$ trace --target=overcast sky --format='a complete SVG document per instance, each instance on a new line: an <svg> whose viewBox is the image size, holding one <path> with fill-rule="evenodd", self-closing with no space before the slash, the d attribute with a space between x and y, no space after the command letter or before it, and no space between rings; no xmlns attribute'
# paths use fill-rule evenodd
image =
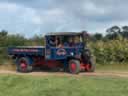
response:
<svg viewBox="0 0 128 96"><path fill-rule="evenodd" d="M112 26L113 25L117 25L121 26L124 25L128 25L128 11L127 13L128 5L128 0L0 0L0 30L4 29L9 31L10 34L14 34L19 33L29 37L33 36L35 34L44 34L48 32L57 32L64 31L62 32L69 31L79 31L86 30L91 33L100 32L100 33L104 33L106 28L108 28Z"/></svg>

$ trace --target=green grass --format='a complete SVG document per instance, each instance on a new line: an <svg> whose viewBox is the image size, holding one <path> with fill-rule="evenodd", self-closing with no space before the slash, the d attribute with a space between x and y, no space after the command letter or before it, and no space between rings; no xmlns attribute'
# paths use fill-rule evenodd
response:
<svg viewBox="0 0 128 96"><path fill-rule="evenodd" d="M128 71L128 64L127 63L121 64L109 64L105 63L107 64L97 64L96 67L96 71L104 71L104 72L108 71L106 72L111 71L119 71L117 72L121 71L120 72L124 71Z"/></svg>
<svg viewBox="0 0 128 96"><path fill-rule="evenodd" d="M34 76L36 77L30 76L25 76L7 75L0 75L0 96L127 96L128 94L128 82L127 78L121 78L103 77L77 77L73 76L69 77L49 76L40 77Z"/></svg>

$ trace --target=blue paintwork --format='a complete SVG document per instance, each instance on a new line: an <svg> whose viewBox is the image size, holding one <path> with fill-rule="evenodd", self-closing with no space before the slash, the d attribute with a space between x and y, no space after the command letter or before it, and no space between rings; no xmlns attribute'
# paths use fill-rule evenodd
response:
<svg viewBox="0 0 128 96"><path fill-rule="evenodd" d="M49 58L46 59L53 60L62 60L60 59L64 60L62 59L67 59L67 57L69 57L73 56L74 57L76 55L81 55L82 49L84 48L79 48L75 47L77 48L72 47L74 48L69 47L61 48L53 48L55 47L48 49L52 52L51 53L49 57ZM63 55L58 55L57 52L58 50L62 50L61 49L65 50L66 53Z"/></svg>
<svg viewBox="0 0 128 96"><path fill-rule="evenodd" d="M42 47L38 46L40 47L36 46L38 47L9 47L8 50L8 54L11 55L20 55L27 56L31 55L40 56L44 56L45 54L45 47L44 49L42 45ZM24 50L28 50L29 51L24 51ZM17 52L17 50L18 50L18 51ZM34 50L34 51L33 52L33 50Z"/></svg>
<svg viewBox="0 0 128 96"><path fill-rule="evenodd" d="M40 57L44 56L46 60L63 60L61 61L65 63L63 63L66 68L67 64L67 60L65 60L69 57L81 56L81 54L84 48L83 43L76 44L74 47L71 47L65 46L62 48L51 47L49 44L48 46L49 42L50 36L47 36L45 37L46 41L46 45L45 47L41 46L37 46L33 47L31 46L27 47L25 46L13 47L9 47L8 50L8 54L11 55L21 56L25 56L29 58L32 58L29 56L42 56ZM28 60L32 61L31 59Z"/></svg>
<svg viewBox="0 0 128 96"><path fill-rule="evenodd" d="M66 47L64 43L64 47L62 48L51 47L51 46L47 44L49 44L50 36L46 36L45 39L46 37L46 51L45 58L48 60L63 60L68 59L66 58L73 56L71 57L75 57L77 55L81 55L82 52L84 48L84 44L82 43L81 43L74 45L76 47L68 47L68 43ZM57 51L60 50L63 49L67 52L66 53L65 55L57 55ZM50 54L47 54L48 53Z"/></svg>

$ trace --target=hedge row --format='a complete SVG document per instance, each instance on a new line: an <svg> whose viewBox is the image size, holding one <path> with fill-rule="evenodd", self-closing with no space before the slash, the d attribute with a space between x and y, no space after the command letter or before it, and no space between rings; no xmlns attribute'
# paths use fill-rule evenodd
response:
<svg viewBox="0 0 128 96"><path fill-rule="evenodd" d="M7 64L9 60L9 58L7 54L7 47L0 47L0 65L3 64Z"/></svg>
<svg viewBox="0 0 128 96"><path fill-rule="evenodd" d="M91 47L92 52L96 59L96 62L101 64L105 64L118 63L128 63L128 41L127 39L119 38L115 40L109 40L105 42L104 41L90 42L89 45L90 49Z"/></svg>

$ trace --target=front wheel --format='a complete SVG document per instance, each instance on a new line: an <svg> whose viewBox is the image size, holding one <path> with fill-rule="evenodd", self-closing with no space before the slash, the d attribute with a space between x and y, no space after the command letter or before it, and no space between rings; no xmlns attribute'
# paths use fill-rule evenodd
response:
<svg viewBox="0 0 128 96"><path fill-rule="evenodd" d="M78 74L80 71L80 62L77 60L70 60L69 63L69 69L70 73L74 74Z"/></svg>
<svg viewBox="0 0 128 96"><path fill-rule="evenodd" d="M17 64L16 68L17 66L17 71L19 72L28 73L26 72L31 72L33 68L31 64L30 63L29 58L23 57L19 58L18 58L16 62Z"/></svg>

